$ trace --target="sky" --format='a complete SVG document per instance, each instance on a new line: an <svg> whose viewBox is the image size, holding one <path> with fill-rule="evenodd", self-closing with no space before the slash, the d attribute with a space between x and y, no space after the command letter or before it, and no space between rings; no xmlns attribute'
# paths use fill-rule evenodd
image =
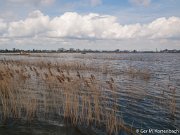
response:
<svg viewBox="0 0 180 135"><path fill-rule="evenodd" d="M21 49L52 49L65 48L67 49L72 48L100 50L113 50L117 49L124 50L151 50L176 49L180 49L180 0L0 0L0 49L10 49L14 48Z"/></svg>

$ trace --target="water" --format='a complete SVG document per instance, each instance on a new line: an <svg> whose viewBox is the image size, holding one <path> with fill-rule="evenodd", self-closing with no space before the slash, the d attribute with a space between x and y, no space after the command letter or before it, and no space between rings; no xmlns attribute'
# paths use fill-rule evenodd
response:
<svg viewBox="0 0 180 135"><path fill-rule="evenodd" d="M141 129L139 128L148 129L176 129L180 130L180 54L153 53L122 54L109 54L104 53L100 54L33 54L29 57L30 56L21 56L16 55L12 57L11 55L0 55L0 60L5 58L6 59L20 60L37 61L40 59L49 61L54 62L60 61L73 62L80 62L99 67L106 65L107 69L112 71L110 75L101 75L101 73L93 72L97 75L99 75L99 79L105 80L108 78L113 77L117 84L118 92L118 102L120 107L119 110L124 121L127 125L131 126L136 129ZM76 135L80 134L73 128L68 128L68 132L65 132L67 128L53 125L47 123L43 125L41 122L34 122L32 126L23 125L19 123L15 124L11 127L0 127L0 134L6 135L17 134L53 134ZM126 72L124 72L130 68L136 69L142 71L144 70L150 73L150 79L146 80L138 76L133 77ZM84 71L84 75L89 74L89 72Z"/></svg>
<svg viewBox="0 0 180 135"><path fill-rule="evenodd" d="M11 122L10 121L9 125L3 126L5 125L0 125L0 134L3 135L81 135L83 134L76 129L72 127L66 127L63 125L57 125L51 124L47 122L33 121L30 123L28 123L24 121L15 121Z"/></svg>

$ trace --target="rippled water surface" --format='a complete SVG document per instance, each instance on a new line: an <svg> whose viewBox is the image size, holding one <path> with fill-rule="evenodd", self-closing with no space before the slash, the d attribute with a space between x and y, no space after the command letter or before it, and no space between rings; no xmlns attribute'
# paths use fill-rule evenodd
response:
<svg viewBox="0 0 180 135"><path fill-rule="evenodd" d="M96 66L106 66L107 70L111 71L111 74L99 75L99 79L105 79L110 77L113 77L117 84L118 94L118 102L120 107L120 111L124 121L128 125L136 129L137 128L150 129L148 128L157 129L176 129L180 130L180 54L153 53L121 54L114 54L104 53L98 54L92 53L94 54L31 54L30 56L10 55L0 55L0 59L26 60L31 61L37 61L40 59L45 59L53 62L60 61L74 61L81 62ZM72 128L66 128L50 125L52 124L38 125L36 122L35 125L30 127L26 125L18 125L10 127L0 127L0 134L6 135L17 134L19 135L24 134L47 134L51 134L72 135L76 135L81 134ZM130 73L126 72L129 69L135 69L139 71L145 71L150 75L149 79L145 79L138 75L132 76ZM85 75L89 73L84 72ZM97 75L100 73L96 73Z"/></svg>
<svg viewBox="0 0 180 135"><path fill-rule="evenodd" d="M17 122L12 122L8 125L4 126L0 126L0 134L3 135L83 135L78 130L72 127L66 127L62 125L57 125L51 124L47 122L44 122L34 121L30 123L19 121Z"/></svg>

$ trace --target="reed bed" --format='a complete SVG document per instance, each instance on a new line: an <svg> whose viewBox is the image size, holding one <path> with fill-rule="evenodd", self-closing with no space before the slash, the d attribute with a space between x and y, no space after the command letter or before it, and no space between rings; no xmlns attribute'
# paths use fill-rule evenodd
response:
<svg viewBox="0 0 180 135"><path fill-rule="evenodd" d="M33 67L31 66L37 67L41 69L45 69L50 67L51 68L56 68L58 70L70 70L79 71L83 70L90 71L103 71L103 69L101 69L105 67L95 67L94 65L86 64L81 62L75 61L77 62L72 61L74 62L68 62L64 61L56 62L47 61L39 59L40 60L36 61L31 62L27 61L11 60L0 60L1 63L6 64L10 66L24 66Z"/></svg>
<svg viewBox="0 0 180 135"><path fill-rule="evenodd" d="M126 71L124 72L128 74L133 78L137 78L138 77L142 79L147 81L151 78L151 74L149 70L147 69L137 69L133 67L128 67Z"/></svg>
<svg viewBox="0 0 180 135"><path fill-rule="evenodd" d="M105 130L107 134L118 134L120 130L124 130L130 133L135 132L125 124L122 119L120 112L120 107L117 98L117 91L116 84L113 78L111 78L108 80L100 81L93 73L85 77L81 74L81 70L95 70L95 68L90 66L82 65L75 63L70 63L61 64L57 63L53 64L49 62L46 63L42 61L38 62L15 61L9 60L3 60L0 64L0 103L2 107L0 111L5 124L8 118L23 118L29 121L41 116L41 119L45 119L49 117L53 114L55 115L62 116L65 121L75 126L81 126L92 127L98 129ZM73 73L69 72L73 70Z"/></svg>
<svg viewBox="0 0 180 135"><path fill-rule="evenodd" d="M75 61L64 61L56 62L58 61L53 62L40 59L32 62L27 61L11 60L0 60L0 62L6 64L10 66L24 66L32 68L32 67L36 67L42 69L40 70L50 68L54 70L54 68L58 72L67 71L65 72L74 71L83 71L96 73L100 73L108 75L121 75L123 74L128 75L133 78L135 78L139 77L139 78L147 81L151 78L151 74L150 70L146 69L139 69L131 66L127 68L128 69L123 71L119 70L113 70L113 67L112 67L106 63L99 65L91 63L89 64L83 62Z"/></svg>

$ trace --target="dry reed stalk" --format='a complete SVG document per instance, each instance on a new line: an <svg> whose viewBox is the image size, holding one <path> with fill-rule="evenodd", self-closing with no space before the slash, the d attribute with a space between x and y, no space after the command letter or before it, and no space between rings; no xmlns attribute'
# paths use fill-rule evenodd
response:
<svg viewBox="0 0 180 135"><path fill-rule="evenodd" d="M13 65L17 65L17 68L11 68L9 65L8 71L4 70L7 66L4 64L0 64L0 85L0 98L3 105L3 110L4 117L10 117L12 114L16 117L21 117L24 113L20 111L24 109L25 116L28 120L32 120L38 111L38 108L43 104L43 113L47 114L52 112L62 114L65 119L70 120L72 125L79 125L94 126L97 128L101 128L101 125L105 125L106 129L109 134L117 133L119 130L119 124L123 125L122 121L117 115L118 108L117 105L117 98L115 82L113 78L109 79L108 83L104 83L96 79L95 75L92 74L88 77L82 77L81 70L96 70L96 68L88 67L85 65L72 63L54 64L50 62L39 62L29 63L24 61L20 62L14 61L5 61L5 63L9 63ZM32 86L31 82L35 83L38 79L41 83L35 88L29 89L34 86ZM37 95L42 90L43 96L40 102L42 103L38 102ZM68 70L73 70L76 69L76 75L70 74ZM103 90L108 87L108 92ZM43 88L40 88L40 84L44 86ZM41 72L40 70L36 67L40 67ZM45 74L42 69L46 71ZM67 72L63 72L64 69ZM8 73L5 75L7 71Z"/></svg>
<svg viewBox="0 0 180 135"><path fill-rule="evenodd" d="M129 67L126 72L127 73L133 78L138 77L139 77L144 80L147 81L150 79L151 75L149 71L149 70L146 69L142 70L131 67Z"/></svg>
<svg viewBox="0 0 180 135"><path fill-rule="evenodd" d="M176 107L176 96L175 98L176 94L176 89L177 88L173 87L168 88L170 89L172 96L171 100L170 98L170 102L169 105L170 103L170 108L171 114L173 118L175 117Z"/></svg>

